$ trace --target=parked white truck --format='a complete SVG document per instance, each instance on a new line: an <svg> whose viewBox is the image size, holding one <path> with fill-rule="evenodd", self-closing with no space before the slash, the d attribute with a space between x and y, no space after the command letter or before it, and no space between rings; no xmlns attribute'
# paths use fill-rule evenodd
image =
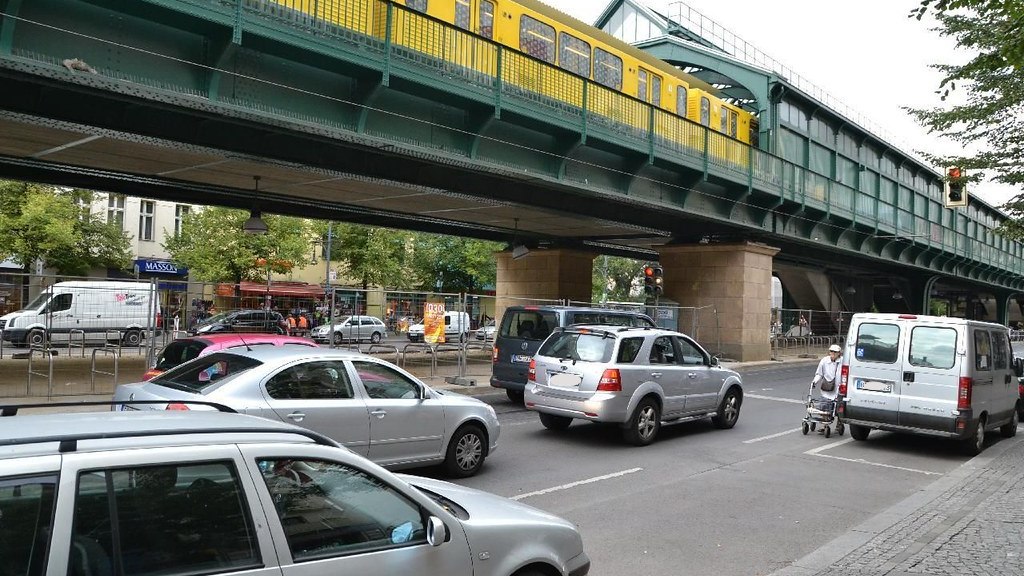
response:
<svg viewBox="0 0 1024 576"><path fill-rule="evenodd" d="M137 346L145 334L156 330L159 325L159 309L155 286L151 283L124 281L69 281L55 283L44 290L23 309L0 316L0 329L4 341L17 345L42 346L48 338L51 342L79 341L102 342L119 339L124 346Z"/></svg>

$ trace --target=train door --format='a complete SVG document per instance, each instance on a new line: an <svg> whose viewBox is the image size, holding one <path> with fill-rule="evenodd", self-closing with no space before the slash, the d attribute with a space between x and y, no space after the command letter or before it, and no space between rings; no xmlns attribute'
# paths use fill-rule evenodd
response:
<svg viewBox="0 0 1024 576"><path fill-rule="evenodd" d="M639 66L637 75L638 79L637 92L637 97L642 100L659 107L661 106L662 81L662 77Z"/></svg>

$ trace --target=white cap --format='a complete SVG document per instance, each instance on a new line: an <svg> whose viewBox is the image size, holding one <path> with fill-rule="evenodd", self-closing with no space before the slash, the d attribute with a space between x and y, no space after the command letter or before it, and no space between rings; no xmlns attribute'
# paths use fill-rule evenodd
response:
<svg viewBox="0 0 1024 576"><path fill-rule="evenodd" d="M829 347L829 352L836 352L841 353L842 351L841 347L836 344L834 344Z"/></svg>

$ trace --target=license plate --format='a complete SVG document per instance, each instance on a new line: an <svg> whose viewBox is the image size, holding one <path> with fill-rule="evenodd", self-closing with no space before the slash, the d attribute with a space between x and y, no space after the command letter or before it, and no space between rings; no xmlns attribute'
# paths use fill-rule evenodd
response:
<svg viewBox="0 0 1024 576"><path fill-rule="evenodd" d="M512 362L517 363L529 363L533 357L530 355L518 354L514 354L512 357Z"/></svg>
<svg viewBox="0 0 1024 576"><path fill-rule="evenodd" d="M548 381L549 385L553 387L566 388L578 388L582 378L578 375L558 372L560 373L550 373Z"/></svg>
<svg viewBox="0 0 1024 576"><path fill-rule="evenodd" d="M856 387L859 390L871 391L887 393L891 393L893 385L889 382L857 380Z"/></svg>

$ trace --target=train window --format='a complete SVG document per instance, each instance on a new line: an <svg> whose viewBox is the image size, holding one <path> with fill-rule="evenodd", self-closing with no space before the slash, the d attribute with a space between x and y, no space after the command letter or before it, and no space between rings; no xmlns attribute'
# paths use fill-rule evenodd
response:
<svg viewBox="0 0 1024 576"><path fill-rule="evenodd" d="M648 101L648 72L642 69L638 69L638 84L637 95L641 100Z"/></svg>
<svg viewBox="0 0 1024 576"><path fill-rule="evenodd" d="M679 85L681 86L677 86L676 97L676 113L680 116L687 117L687 99L688 91L685 86Z"/></svg>
<svg viewBox="0 0 1024 576"><path fill-rule="evenodd" d="M590 78L590 72L591 48L588 43L564 32L560 34L560 42L559 63L562 68L583 76Z"/></svg>
<svg viewBox="0 0 1024 576"><path fill-rule="evenodd" d="M728 125L728 117L729 113L728 109L722 107L720 110L720 132L727 133Z"/></svg>
<svg viewBox="0 0 1024 576"><path fill-rule="evenodd" d="M702 96L700 104L700 123L705 126L710 126L710 100L706 97Z"/></svg>
<svg viewBox="0 0 1024 576"><path fill-rule="evenodd" d="M651 73L651 95L650 102L654 105L660 107L661 105L661 94L662 80L660 76Z"/></svg>
<svg viewBox="0 0 1024 576"><path fill-rule="evenodd" d="M730 122L729 133L732 137L736 138L738 135L738 131L737 127L738 121L738 115L735 111L730 114Z"/></svg>
<svg viewBox="0 0 1024 576"><path fill-rule="evenodd" d="M489 39L493 39L494 7L493 2L482 0L479 7L479 34Z"/></svg>
<svg viewBox="0 0 1024 576"><path fill-rule="evenodd" d="M524 52L539 59L551 63L555 63L555 52L553 48L555 39L555 29L551 26L543 23L527 15L522 15L521 19L520 34L520 49Z"/></svg>
<svg viewBox="0 0 1024 576"><path fill-rule="evenodd" d="M455 25L460 28L467 30L470 30L470 11L469 0L456 0L455 5Z"/></svg>
<svg viewBox="0 0 1024 576"><path fill-rule="evenodd" d="M411 9L423 13L427 13L427 0L406 0L406 6Z"/></svg>
<svg viewBox="0 0 1024 576"><path fill-rule="evenodd" d="M621 58L600 48L594 48L594 80L600 84L616 90L621 90L622 86L622 77L623 63Z"/></svg>

